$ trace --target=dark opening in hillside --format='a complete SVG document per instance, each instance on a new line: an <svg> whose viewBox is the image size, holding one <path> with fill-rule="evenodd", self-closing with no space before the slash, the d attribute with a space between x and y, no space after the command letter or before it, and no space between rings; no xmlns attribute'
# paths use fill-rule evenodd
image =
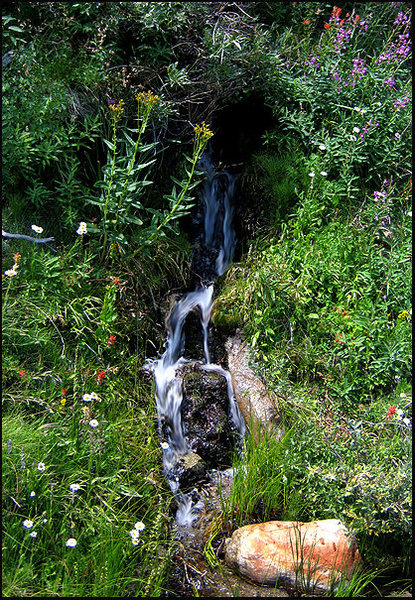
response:
<svg viewBox="0 0 415 600"><path fill-rule="evenodd" d="M212 120L212 128L215 134L211 143L215 159L227 166L232 164L244 162L259 148L262 136L273 123L273 118L271 109L265 105L262 96L254 93L235 103L227 105L217 111Z"/></svg>

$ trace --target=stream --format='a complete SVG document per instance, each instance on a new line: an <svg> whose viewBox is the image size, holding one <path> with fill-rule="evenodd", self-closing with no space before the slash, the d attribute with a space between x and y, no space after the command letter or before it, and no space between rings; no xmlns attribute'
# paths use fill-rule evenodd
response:
<svg viewBox="0 0 415 600"><path fill-rule="evenodd" d="M204 217L204 226L199 243L201 252L197 275L200 282L194 290L186 293L175 302L167 318L167 337L164 345L165 351L160 358L146 360L147 368L153 372L155 384L155 395L160 439L162 444L164 473L177 502L176 523L180 526L192 526L204 504L197 494L185 493L181 490L177 470L182 458L190 452L183 429L181 410L183 399L182 381L179 373L185 365L197 364L204 371L214 373L225 378L229 403L228 410L229 418L241 441L245 434L245 424L236 402L230 373L222 367L210 362L208 331L213 303L214 283L217 277L224 273L232 259L236 241L233 225L234 200L237 176L224 170L216 170L208 151L199 160L199 167L206 175L200 191L200 201L203 205ZM197 361L184 357L185 348L184 326L187 315L194 310L198 310L203 337L203 347L204 361Z"/></svg>

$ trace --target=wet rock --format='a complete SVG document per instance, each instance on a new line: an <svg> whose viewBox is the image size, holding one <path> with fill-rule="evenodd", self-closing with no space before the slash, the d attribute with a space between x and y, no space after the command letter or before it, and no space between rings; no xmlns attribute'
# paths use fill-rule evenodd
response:
<svg viewBox="0 0 415 600"><path fill-rule="evenodd" d="M286 521L273 521L245 526L235 531L232 536L225 541L225 561L243 576L262 585L274 585L278 582L290 584L308 591L316 589L326 590L337 583L341 576L350 579L360 560L359 554L355 540L350 536L342 523L334 519L305 523Z"/></svg>
<svg viewBox="0 0 415 600"><path fill-rule="evenodd" d="M269 392L262 381L253 371L249 365L249 348L240 330L237 330L234 336L229 338L225 344L228 355L228 369L231 374L235 395L239 408L245 420L246 424L252 431L256 439L258 438L259 427L266 427L271 430L280 437L283 435L282 427L278 425L280 419L274 402Z"/></svg>
<svg viewBox="0 0 415 600"><path fill-rule="evenodd" d="M203 479L207 466L205 462L197 453L191 451L179 458L174 468L174 471L181 489L185 490L193 486L197 482Z"/></svg>
<svg viewBox="0 0 415 600"><path fill-rule="evenodd" d="M218 469L229 467L234 446L234 438L232 426L229 417L229 404L227 392L227 386L225 378L215 373L206 373L198 365L194 365L183 370L183 388L182 421L187 443L191 451L200 455L210 468Z"/></svg>

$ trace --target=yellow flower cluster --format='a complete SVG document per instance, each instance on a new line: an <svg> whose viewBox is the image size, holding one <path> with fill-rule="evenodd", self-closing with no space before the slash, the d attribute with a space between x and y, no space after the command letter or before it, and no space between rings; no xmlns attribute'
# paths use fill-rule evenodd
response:
<svg viewBox="0 0 415 600"><path fill-rule="evenodd" d="M122 116L124 110L124 106L125 104L124 100L120 99L117 103L111 103L109 106L110 111L112 112L112 116L117 120Z"/></svg>
<svg viewBox="0 0 415 600"><path fill-rule="evenodd" d="M146 92L139 92L135 94L135 99L140 103L141 103L146 106L151 106L155 104L155 103L159 101L159 97L150 91Z"/></svg>
<svg viewBox="0 0 415 600"><path fill-rule="evenodd" d="M207 124L206 124L204 120L201 124L197 124L194 128L194 130L196 135L196 139L198 139L202 142L206 142L213 136L213 132L212 132Z"/></svg>
<svg viewBox="0 0 415 600"><path fill-rule="evenodd" d="M409 311L405 310L403 310L398 316L397 318L402 320L408 318L410 314Z"/></svg>

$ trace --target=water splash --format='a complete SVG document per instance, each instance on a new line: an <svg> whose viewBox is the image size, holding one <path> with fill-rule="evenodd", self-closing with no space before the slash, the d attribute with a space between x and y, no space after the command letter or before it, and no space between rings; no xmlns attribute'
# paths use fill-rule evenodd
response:
<svg viewBox="0 0 415 600"><path fill-rule="evenodd" d="M181 408L183 397L181 381L179 373L182 366L190 362L184 358L185 342L183 329L187 315L196 308L199 312L203 336L203 346L205 361L201 366L204 370L216 373L226 378L229 403L229 416L241 439L245 433L245 425L236 402L230 374L220 366L211 363L208 344L208 330L213 304L214 281L218 275L223 274L232 259L236 241L232 224L236 177L225 171L216 171L209 155L205 154L201 159L199 165L206 175L201 194L201 198L204 204L204 233L202 243L207 259L204 271L200 273L200 278L203 283L193 291L187 293L174 304L167 321L167 336L164 353L159 359L146 362L154 373L156 402L159 424L159 434L162 439L167 440L168 446L163 453L164 472L178 504L176 520L179 525L191 526L203 504L193 498L191 494L185 494L179 488L178 478L174 474L174 468L181 456L185 455L189 450L183 431L181 420Z"/></svg>

